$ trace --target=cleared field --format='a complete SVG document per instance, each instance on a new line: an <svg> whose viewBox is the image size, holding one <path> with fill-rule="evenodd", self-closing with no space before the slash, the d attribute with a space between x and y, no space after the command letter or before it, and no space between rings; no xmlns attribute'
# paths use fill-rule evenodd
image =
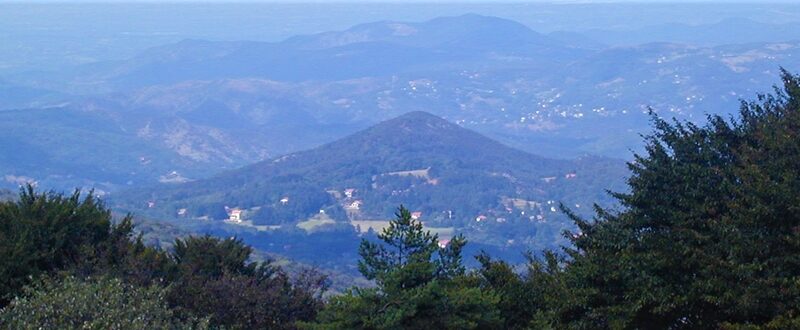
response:
<svg viewBox="0 0 800 330"><path fill-rule="evenodd" d="M412 176L420 178L429 179L430 179L429 174L430 167L425 169L412 170L404 171L398 171L386 173L385 175L404 176Z"/></svg>
<svg viewBox="0 0 800 330"><path fill-rule="evenodd" d="M376 232L381 232L385 228L389 227L389 220L353 220L349 223L358 229L360 233L365 233L371 229Z"/></svg>
<svg viewBox="0 0 800 330"><path fill-rule="evenodd" d="M455 232L454 227L423 227L427 230L434 234L438 234L439 238L440 239L444 239L448 240L452 238L454 233Z"/></svg>
<svg viewBox="0 0 800 330"><path fill-rule="evenodd" d="M360 233L364 233L371 229L377 233L382 231L385 228L389 227L389 220L353 220L349 223L358 229ZM424 225L423 222L424 229L429 231L434 234L438 234L440 239L449 239L453 237L454 231L454 227L429 227Z"/></svg>
<svg viewBox="0 0 800 330"><path fill-rule="evenodd" d="M297 227L302 229L308 232L312 232L318 227L331 224L335 224L335 221L326 215L316 216L305 221L297 223Z"/></svg>
<svg viewBox="0 0 800 330"><path fill-rule="evenodd" d="M518 209L531 208L535 208L540 207L541 204L539 202L526 200L525 199L515 198L503 198L503 203L512 203L514 207Z"/></svg>

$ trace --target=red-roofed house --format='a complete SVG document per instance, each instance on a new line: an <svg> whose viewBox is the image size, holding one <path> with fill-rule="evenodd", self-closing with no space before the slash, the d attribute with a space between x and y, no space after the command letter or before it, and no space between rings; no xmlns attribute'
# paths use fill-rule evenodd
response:
<svg viewBox="0 0 800 330"><path fill-rule="evenodd" d="M238 223L242 221L242 215L243 211L242 210L237 208L234 208L229 211L229 221Z"/></svg>

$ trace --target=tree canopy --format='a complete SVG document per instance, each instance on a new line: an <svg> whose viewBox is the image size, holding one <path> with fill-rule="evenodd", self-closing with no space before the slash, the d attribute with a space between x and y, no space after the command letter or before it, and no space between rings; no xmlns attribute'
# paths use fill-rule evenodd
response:
<svg viewBox="0 0 800 330"><path fill-rule="evenodd" d="M91 193L84 197L77 191L69 196L53 192L38 193L31 185L21 189L18 200L0 202L0 308L4 307L0 326L31 328L72 328L85 326L91 328L171 328L203 325L196 320L206 320L210 327L243 328L293 328L296 321L313 319L322 302L321 297L327 286L327 279L316 271L305 270L293 278L282 269L267 262L251 262L252 249L237 238L224 239L208 236L177 238L172 252L143 244L141 236L135 236L132 216L127 216L115 222L109 209Z"/></svg>
<svg viewBox="0 0 800 330"><path fill-rule="evenodd" d="M779 328L799 325L800 284L800 143L800 79L784 71L782 75L784 86L770 95L760 95L757 101L742 103L738 118L727 119L709 115L708 123L703 126L654 118L655 132L647 138L646 154L637 156L629 166L632 174L628 181L630 192L614 194L624 208L620 211L598 209L593 222L576 218L580 230L570 235L575 247L567 249L570 258L563 275L568 284L567 298L558 309L556 323L578 328L708 328L766 325Z"/></svg>
<svg viewBox="0 0 800 330"><path fill-rule="evenodd" d="M208 320L193 320L183 321L177 318L167 305L164 288L156 286L141 287L125 283L118 279L108 278L91 279L85 282L74 277L68 277L59 282L47 279L29 288L25 296L14 300L10 305L0 311L0 327L12 329L175 329L201 329L208 328Z"/></svg>
<svg viewBox="0 0 800 330"><path fill-rule="evenodd" d="M439 247L437 235L424 231L420 222L412 219L410 212L401 205L392 223L377 236L381 242L362 241L359 251L362 259L358 266L364 276L376 282L377 288L355 288L343 295L332 298L318 318L318 323L305 325L310 328L332 329L345 328L385 329L390 328L437 328L460 329L496 327L500 325L499 313L496 308L497 297L492 293L477 287L465 273L461 260L461 250L466 242L462 237L453 238L446 247Z"/></svg>

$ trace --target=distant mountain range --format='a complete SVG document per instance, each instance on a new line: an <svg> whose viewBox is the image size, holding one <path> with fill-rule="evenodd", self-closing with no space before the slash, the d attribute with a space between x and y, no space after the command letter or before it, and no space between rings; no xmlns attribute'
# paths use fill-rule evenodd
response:
<svg viewBox="0 0 800 330"><path fill-rule="evenodd" d="M126 89L177 83L181 81L260 77L281 81L335 81L367 77L399 75L410 72L476 69L504 59L492 57L512 56L533 57L538 66L560 63L584 55L578 48L566 47L561 42L533 31L519 23L499 18L471 14L455 17L438 18L423 23L381 22L359 25L347 30L294 37L278 43L241 41L237 42L216 42L201 40L189 40L150 49L126 61L107 62L81 66L54 76L45 74L37 83L59 90L64 89L80 93Z"/></svg>
<svg viewBox="0 0 800 330"><path fill-rule="evenodd" d="M681 24L659 24L637 29L623 30L596 29L581 31L580 34L591 40L608 45L635 45L656 42L664 42L688 44L698 46L716 46L730 44L737 44L775 42L796 41L800 40L800 23L793 23L775 24L758 22L749 19L733 17L725 19L715 23L695 25ZM558 33L552 36L562 35Z"/></svg>
<svg viewBox="0 0 800 330"><path fill-rule="evenodd" d="M189 40L153 48L127 60L84 65L55 72L38 72L6 77L0 85L0 109L15 109L0 112L0 144L17 147L14 153L0 156L0 185L12 187L23 181L37 181L46 186L67 189L77 186L93 186L108 192L142 184L193 180L279 155L311 148L410 111L426 111L519 149L552 158L571 158L592 154L628 159L641 143L640 133L648 132L648 107L665 116L702 122L706 113L728 113L738 109L739 100L768 90L778 79L778 67L800 72L800 41L788 40L794 32L782 26L766 27L758 31L775 31L775 41L710 47L670 43L651 43L627 46L606 46L588 33L538 33L514 21L477 15L462 15L415 23L386 21L359 25L347 30L293 37L279 43ZM726 26L739 24L725 21L708 33L724 34Z"/></svg>

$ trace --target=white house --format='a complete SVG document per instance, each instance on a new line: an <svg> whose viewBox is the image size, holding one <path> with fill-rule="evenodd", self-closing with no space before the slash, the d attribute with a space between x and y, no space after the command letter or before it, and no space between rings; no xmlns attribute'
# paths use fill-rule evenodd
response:
<svg viewBox="0 0 800 330"><path fill-rule="evenodd" d="M361 205L364 203L360 200L357 200L347 205L347 208L354 210L359 210Z"/></svg>
<svg viewBox="0 0 800 330"><path fill-rule="evenodd" d="M354 194L356 191L357 190L353 188L349 188L344 190L344 193L347 198L352 198Z"/></svg>
<svg viewBox="0 0 800 330"><path fill-rule="evenodd" d="M234 208L229 211L229 221L238 223L242 222L242 215L243 211L238 208Z"/></svg>

